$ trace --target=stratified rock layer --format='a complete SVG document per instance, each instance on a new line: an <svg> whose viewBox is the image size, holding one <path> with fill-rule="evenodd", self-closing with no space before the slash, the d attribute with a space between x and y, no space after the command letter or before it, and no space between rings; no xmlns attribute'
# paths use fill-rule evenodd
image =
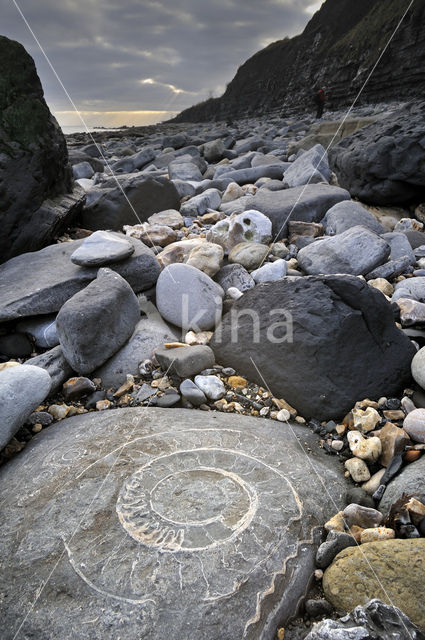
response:
<svg viewBox="0 0 425 640"><path fill-rule="evenodd" d="M50 112L44 99L42 87L32 58L19 43L0 35L0 57L2 64L0 84L0 217L2 232L0 238L0 262L20 253L37 249L45 245L68 220L60 206L57 217L49 202L39 211L45 199L54 197L69 191L71 187L71 177L65 139L57 122ZM72 197L70 206L75 205Z"/></svg>
<svg viewBox="0 0 425 640"><path fill-rule="evenodd" d="M3 487L0 548L3 564L0 576L0 589L8 606L3 608L2 640L12 640L20 626L22 637L38 636L41 628L44 640L71 637L98 640L124 635L130 640L162 640L169 635L186 640L274 639L278 622L291 616L310 579L322 523L344 502L345 480L326 455L318 450L310 461L304 454L297 438L315 448L313 434L298 426L282 429L276 422L240 416L213 414L193 410L125 409L70 418L36 436L25 450L0 472L0 482ZM323 501L323 483L311 481L312 466L325 481L330 500Z"/></svg>

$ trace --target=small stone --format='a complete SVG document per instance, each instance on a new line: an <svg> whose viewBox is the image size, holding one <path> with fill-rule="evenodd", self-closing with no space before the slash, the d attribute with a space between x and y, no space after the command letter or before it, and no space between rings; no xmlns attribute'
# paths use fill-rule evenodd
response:
<svg viewBox="0 0 425 640"><path fill-rule="evenodd" d="M286 409L281 409L277 414L277 416L276 417L278 421L283 422L287 422L289 421L291 416L290 412Z"/></svg>
<svg viewBox="0 0 425 640"><path fill-rule="evenodd" d="M180 391L183 397L188 400L191 404L195 406L199 406L207 402L207 399L205 395L193 381L188 378L181 383L180 387Z"/></svg>
<svg viewBox="0 0 425 640"><path fill-rule="evenodd" d="M331 604L327 600L323 599L308 599L305 603L305 608L306 614L312 618L317 618L324 615L329 615L333 612L333 608Z"/></svg>
<svg viewBox="0 0 425 640"><path fill-rule="evenodd" d="M373 495L380 485L381 484L381 480L386 471L385 467L371 476L369 480L362 485L363 490L370 495Z"/></svg>
<svg viewBox="0 0 425 640"><path fill-rule="evenodd" d="M134 380L128 380L124 383L123 383L113 395L117 398L120 398L132 390L134 385Z"/></svg>
<svg viewBox="0 0 425 640"><path fill-rule="evenodd" d="M146 223L137 224L133 226L125 225L123 228L127 236L136 238L140 240L149 247L157 246L161 247L165 247L173 243L177 240L177 234L175 230L165 225L152 224Z"/></svg>
<svg viewBox="0 0 425 640"><path fill-rule="evenodd" d="M322 580L324 574L323 570L319 569L316 569L314 572L314 576L316 580Z"/></svg>
<svg viewBox="0 0 425 640"><path fill-rule="evenodd" d="M16 366L20 366L20 363L15 361L6 361L8 362L0 363L0 372L7 369L12 368Z"/></svg>
<svg viewBox="0 0 425 640"><path fill-rule="evenodd" d="M198 387L204 393L206 397L212 400L217 400L222 399L226 392L226 390L223 383L217 376L211 375L206 376L196 375L194 381Z"/></svg>
<svg viewBox="0 0 425 640"><path fill-rule="evenodd" d="M339 452L343 449L344 445L344 442L341 440L332 440L331 445L332 449L333 449L338 452Z"/></svg>
<svg viewBox="0 0 425 640"><path fill-rule="evenodd" d="M291 415L295 416L297 415L297 411L283 399L279 399L274 397L272 399L273 404L279 409L286 409Z"/></svg>
<svg viewBox="0 0 425 640"><path fill-rule="evenodd" d="M189 331L185 337L185 343L191 346L198 345L207 345L211 339L213 332L209 331L203 331L198 333L192 332L194 331Z"/></svg>
<svg viewBox="0 0 425 640"><path fill-rule="evenodd" d="M380 431L378 436L381 441L382 447L382 451L380 459L380 463L386 468L394 456L398 453L404 450L405 447L410 441L409 437L405 430L398 427L390 422L388 422Z"/></svg>
<svg viewBox="0 0 425 640"><path fill-rule="evenodd" d="M179 394L173 390L173 392L165 394L161 396L155 398L152 404L158 407L167 408L171 407L178 403L181 399Z"/></svg>
<svg viewBox="0 0 425 640"><path fill-rule="evenodd" d="M351 486L347 491L345 496L346 500L346 504L350 504L354 503L366 507L375 508L375 503L371 496L364 491L361 487L355 486Z"/></svg>
<svg viewBox="0 0 425 640"><path fill-rule="evenodd" d="M365 528L375 527L380 525L384 517L382 513L374 509L366 507L354 503L347 506L343 511L345 519L349 528L355 525Z"/></svg>
<svg viewBox="0 0 425 640"><path fill-rule="evenodd" d="M341 511L336 514L328 521L324 525L325 530L329 532L332 531L339 531L343 532L345 529L344 511Z"/></svg>
<svg viewBox="0 0 425 640"><path fill-rule="evenodd" d="M169 350L162 348L157 349L155 356L161 367L165 371L175 374L181 378L189 378L205 369L214 365L215 359L214 354L210 347L203 345L188 346L184 346Z"/></svg>
<svg viewBox="0 0 425 640"><path fill-rule="evenodd" d="M259 268L262 263L267 257L269 250L268 246L266 245L254 242L243 242L233 247L229 254L229 263L237 263L242 265L248 272Z"/></svg>
<svg viewBox="0 0 425 640"><path fill-rule="evenodd" d="M236 373L236 372L233 368L229 367L226 367L222 369L221 373L225 376L226 376L230 377L235 375Z"/></svg>
<svg viewBox="0 0 425 640"><path fill-rule="evenodd" d="M156 213L152 215L148 218L148 222L152 225L164 225L174 230L179 229L183 226L184 222L183 218L180 213L176 210L171 209Z"/></svg>
<svg viewBox="0 0 425 640"><path fill-rule="evenodd" d="M289 251L288 247L282 242L277 242L272 245L271 250L272 255L273 255L279 258L285 259L288 255Z"/></svg>
<svg viewBox="0 0 425 640"><path fill-rule="evenodd" d="M419 522L425 517L425 504L413 497L405 504L407 510L413 515L411 516Z"/></svg>
<svg viewBox="0 0 425 640"><path fill-rule="evenodd" d="M39 433L43 428L43 427L40 423L36 423L32 428L32 432L35 433Z"/></svg>
<svg viewBox="0 0 425 640"><path fill-rule="evenodd" d="M229 287L226 292L226 293L231 299L236 300L237 300L243 296L243 294L240 290L235 287Z"/></svg>
<svg viewBox="0 0 425 640"><path fill-rule="evenodd" d="M425 409L416 409L405 417L403 424L403 429L410 437L414 442L421 443L425 443Z"/></svg>
<svg viewBox="0 0 425 640"><path fill-rule="evenodd" d="M306 419L301 416L297 416L296 415L295 420L298 424L306 424Z"/></svg>
<svg viewBox="0 0 425 640"><path fill-rule="evenodd" d="M112 405L112 402L107 399L103 399L96 402L96 409L97 411L101 411L109 409Z"/></svg>
<svg viewBox="0 0 425 640"><path fill-rule="evenodd" d="M65 400L73 400L89 394L95 391L96 387L94 383L89 379L85 377L73 377L64 383L62 389Z"/></svg>
<svg viewBox="0 0 425 640"><path fill-rule="evenodd" d="M337 425L335 431L336 429L336 433L340 436L344 435L347 429L347 426L343 424L339 424L341 425Z"/></svg>
<svg viewBox="0 0 425 640"><path fill-rule="evenodd" d="M234 375L227 378L227 383L234 389L241 389L246 387L248 383L248 382L245 378L238 376L234 376Z"/></svg>
<svg viewBox="0 0 425 640"><path fill-rule="evenodd" d="M354 425L355 429L362 433L366 433L373 430L378 423L380 422L381 418L378 412L374 408L368 407L364 411L360 409L353 409L352 413L353 417Z"/></svg>
<svg viewBox="0 0 425 640"><path fill-rule="evenodd" d="M70 410L70 407L66 405L61 405L53 404L48 407L48 412L52 415L54 419L59 420L61 420L65 418L68 414Z"/></svg>
<svg viewBox="0 0 425 640"><path fill-rule="evenodd" d="M384 527L375 527L373 528L367 528L362 531L360 539L361 543L362 544L370 542L375 542L381 540L395 539L395 532L393 529Z"/></svg>
<svg viewBox="0 0 425 640"><path fill-rule="evenodd" d="M351 452L352 450L353 455L368 462L375 462L381 454L382 448L381 440L376 436L365 439L360 432L355 430L349 432L347 436Z"/></svg>
<svg viewBox="0 0 425 640"><path fill-rule="evenodd" d="M279 259L272 263L269 262L265 264L258 269L254 270L251 274L252 277L257 284L267 282L271 282L282 278L287 275L287 263L284 259Z"/></svg>
<svg viewBox="0 0 425 640"><path fill-rule="evenodd" d="M411 463L419 459L421 455L421 451L417 450L410 450L408 451L407 451L404 457L405 462Z"/></svg>
<svg viewBox="0 0 425 640"><path fill-rule="evenodd" d="M350 534L334 530L329 533L326 541L319 546L316 556L316 564L319 568L324 569L328 567L339 552L350 546L355 546L356 542Z"/></svg>
<svg viewBox="0 0 425 640"><path fill-rule="evenodd" d="M368 281L368 284L373 287L377 289L387 296L391 296L392 295L394 291L394 287L386 279L382 278L375 278L377 279L372 279Z"/></svg>
<svg viewBox="0 0 425 640"><path fill-rule="evenodd" d="M344 466L349 472L353 480L358 483L368 481L371 476L368 468L366 464L362 459L354 457L346 461Z"/></svg>

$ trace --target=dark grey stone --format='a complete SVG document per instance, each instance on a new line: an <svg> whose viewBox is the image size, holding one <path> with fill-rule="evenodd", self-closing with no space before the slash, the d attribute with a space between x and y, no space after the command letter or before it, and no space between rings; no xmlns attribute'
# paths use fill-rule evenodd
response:
<svg viewBox="0 0 425 640"><path fill-rule="evenodd" d="M242 292L249 290L255 286L255 282L247 270L241 264L228 264L221 268L214 277L215 281L220 285L225 292L231 287L236 287Z"/></svg>
<svg viewBox="0 0 425 640"><path fill-rule="evenodd" d="M425 456L422 456L420 459L405 466L403 470L394 478L390 482L387 486L386 490L379 504L379 509L383 512L385 516L389 514L391 507L404 493L409 495L414 494L414 496L425 504Z"/></svg>
<svg viewBox="0 0 425 640"><path fill-rule="evenodd" d="M50 315L46 316L36 316L22 321L17 324L16 329L18 332L26 334L32 338L37 346L44 349L49 349L59 344L59 340L57 334L55 320L55 315Z"/></svg>
<svg viewBox="0 0 425 640"><path fill-rule="evenodd" d="M155 351L155 356L163 371L175 374L182 378L186 378L191 377L199 373L204 369L212 367L215 361L214 354L210 347L203 345L193 345L195 346L180 347L172 349L168 349L161 347Z"/></svg>
<svg viewBox="0 0 425 640"><path fill-rule="evenodd" d="M56 318L57 331L64 356L76 372L81 375L93 372L98 367L108 360L126 342L133 332L134 328L140 317L140 310L138 300L130 286L121 276L109 269L101 268L98 273L97 278L84 289L76 294L63 305Z"/></svg>
<svg viewBox="0 0 425 640"><path fill-rule="evenodd" d="M181 399L180 395L174 391L173 393L165 394L161 396L155 396L152 400L151 404L154 406L164 408L168 408L172 407L178 403Z"/></svg>
<svg viewBox="0 0 425 640"><path fill-rule="evenodd" d="M314 434L295 424L291 429L277 428L276 422L242 416L177 409L137 408L92 413L67 419L37 435L18 456L0 469L0 483L3 488L0 551L3 564L0 580L0 591L8 604L3 610L2 640L12 640L19 626L22 637L40 637L40 628L44 640L70 637L103 640L124 634L128 640L160 640L169 635L171 618L174 637L183 640L223 640L247 637L263 640L274 640L278 623L285 624L296 609L310 579L322 523L342 506L346 483L342 473L316 445ZM323 500L323 484L314 481L298 440L315 450L314 469L326 482L329 499ZM45 581L49 580L35 606L31 607Z"/></svg>
<svg viewBox="0 0 425 640"><path fill-rule="evenodd" d="M351 228L359 225L365 227L378 234L384 234L384 229L375 216L357 203L352 201L344 201L333 206L326 214L322 221L326 234L330 236L339 234Z"/></svg>
<svg viewBox="0 0 425 640"><path fill-rule="evenodd" d="M130 173L136 170L140 170L151 162L155 157L155 152L151 147L147 147L134 154L122 158L116 162L112 166L112 170L116 173Z"/></svg>
<svg viewBox="0 0 425 640"><path fill-rule="evenodd" d="M409 298L415 300L419 302L425 302L425 277L414 277L398 282L395 286L395 291L392 297L392 300L395 301L400 298Z"/></svg>
<svg viewBox="0 0 425 640"><path fill-rule="evenodd" d="M70 256L82 244L83 240L63 243L50 246L37 252L25 254L12 259L0 267L0 322L23 317L52 313L58 311L67 300L95 279L98 271L97 267L81 267L71 263ZM134 254L123 262L112 264L111 268L127 280L136 293L149 289L157 280L160 270L158 262L152 251L136 238L128 238L135 248Z"/></svg>
<svg viewBox="0 0 425 640"><path fill-rule="evenodd" d="M18 333L17 333L0 336L0 354L8 358L22 358L31 355L33 348L31 341L26 336Z"/></svg>
<svg viewBox="0 0 425 640"><path fill-rule="evenodd" d="M287 234L288 221L320 222L329 209L339 202L352 199L349 192L339 188L323 184L297 187L280 191L270 191L266 189L261 189L253 196L246 196L232 202L221 205L220 209L226 213L241 212L250 209L257 210L269 217L273 225L274 240L282 238Z"/></svg>
<svg viewBox="0 0 425 640"><path fill-rule="evenodd" d="M341 141L330 150L330 161L342 186L350 191L351 195L365 202L390 205L408 203L413 200L422 201L424 194L425 175L424 170L425 148L424 140L425 132L425 102L406 104L389 117L378 121L359 130Z"/></svg>
<svg viewBox="0 0 425 640"><path fill-rule="evenodd" d="M266 383L277 397L283 398L305 417L315 417L322 420L342 417L353 407L356 401L366 398L377 399L383 395L396 395L411 379L410 366L415 350L409 339L395 325L391 307L382 294L355 276L309 276L297 278L287 277L275 282L259 285L248 291L234 303L231 311L224 316L210 343L219 364L235 368L237 372L262 386Z"/></svg>
<svg viewBox="0 0 425 640"><path fill-rule="evenodd" d="M2 71L0 101L0 112L2 116L0 127L0 216L1 224L0 247L0 263L25 251L39 249L50 241L58 229L62 229L67 221L53 214L50 226L46 226L46 216L40 209L46 199L71 191L72 176L68 161L66 142L58 123L51 113L44 99L42 87L33 60L21 44L0 35L0 58L2 62Z"/></svg>
<svg viewBox="0 0 425 640"><path fill-rule="evenodd" d="M205 395L193 381L189 379L185 379L180 385L180 391L183 397L187 400L193 405L197 407L207 402L207 399Z"/></svg>
<svg viewBox="0 0 425 640"><path fill-rule="evenodd" d="M93 373L93 377L98 377L102 379L102 385L107 388L112 387L116 388L126 381L126 374L139 375L139 363L147 359L150 359L155 349L161 346L166 342L172 342L176 340L177 336L169 326L163 321L158 312L155 314L149 313L148 317L144 316L140 319L136 326L133 334L127 343L99 368Z"/></svg>
<svg viewBox="0 0 425 640"><path fill-rule="evenodd" d="M86 161L84 161L73 165L72 169L74 178L77 180L80 179L90 179L94 176L94 171L90 163Z"/></svg>
<svg viewBox="0 0 425 640"><path fill-rule="evenodd" d="M226 178L240 185L250 184L254 183L259 179L265 177L282 180L283 175L286 167L286 163L278 163L273 165L265 165L257 167L251 167L244 169L233 170L227 171L221 175L222 178Z"/></svg>
<svg viewBox="0 0 425 640"><path fill-rule="evenodd" d="M318 240L301 249L298 253L297 258L299 266L307 275L332 274L339 274L344 273L354 275L365 275L388 259L390 252L389 244L375 233L362 226L356 226L335 236Z"/></svg>
<svg viewBox="0 0 425 640"><path fill-rule="evenodd" d="M174 180L193 181L197 182L202 180L202 175L200 171L198 166L193 162L188 161L184 162L179 159L175 159L168 166L168 172L170 180Z"/></svg>
<svg viewBox="0 0 425 640"><path fill-rule="evenodd" d="M392 638L396 640L425 640L425 636L400 609L386 604L375 598L363 606L358 606L349 614L337 620L327 619L315 624L310 633L306 636L305 640L383 640Z"/></svg>
<svg viewBox="0 0 425 640"><path fill-rule="evenodd" d="M0 372L0 449L4 448L9 441L26 421L29 416L46 397L50 391L52 383L50 376L44 369L26 364L8 368Z"/></svg>
<svg viewBox="0 0 425 640"><path fill-rule="evenodd" d="M395 261L391 260L380 266L370 272L365 276L367 280L379 278L384 278L388 280L391 280L408 271L410 265L410 261L408 257L405 257Z"/></svg>
<svg viewBox="0 0 425 640"><path fill-rule="evenodd" d="M143 175L121 182L122 189L117 186L104 194L84 210L81 216L81 224L84 228L93 230L106 229L121 230L125 224L133 225L146 221L148 217L155 213L169 209L180 209L180 199L174 184L167 179L159 177L153 178Z"/></svg>
<svg viewBox="0 0 425 640"><path fill-rule="evenodd" d="M390 259L396 261L408 257L410 265L414 265L416 262L415 254L405 234L397 232L393 232L389 233L384 233L382 237L390 246L391 250Z"/></svg>
<svg viewBox="0 0 425 640"><path fill-rule="evenodd" d="M107 231L95 231L92 235L85 239L81 245L75 250L70 259L75 264L88 267L99 266L119 262L128 258L134 253L135 249L134 245L125 237L115 233L111 233Z"/></svg>
<svg viewBox="0 0 425 640"><path fill-rule="evenodd" d="M285 171L283 181L284 185L290 188L310 184L316 184L322 182L329 182L331 175L331 171L329 167L327 153L322 145L318 144L309 150L302 153L297 158Z"/></svg>
<svg viewBox="0 0 425 640"><path fill-rule="evenodd" d="M52 382L51 393L55 393L61 389L64 382L72 376L74 372L64 356L60 345L59 345L42 354L26 361L27 364L36 366L46 370L50 375Z"/></svg>
<svg viewBox="0 0 425 640"><path fill-rule="evenodd" d="M336 531L331 531L328 535L326 541L320 545L316 555L316 564L319 568L324 569L330 565L337 554L344 549L353 546L357 546L357 543L353 536L347 533Z"/></svg>

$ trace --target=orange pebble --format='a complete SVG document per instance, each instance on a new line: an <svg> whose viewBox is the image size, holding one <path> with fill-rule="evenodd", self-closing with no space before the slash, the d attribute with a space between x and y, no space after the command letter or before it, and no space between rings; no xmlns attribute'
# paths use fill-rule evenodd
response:
<svg viewBox="0 0 425 640"><path fill-rule="evenodd" d="M407 462L413 462L417 460L421 455L421 451L412 449L412 450L407 451L404 457L404 461Z"/></svg>

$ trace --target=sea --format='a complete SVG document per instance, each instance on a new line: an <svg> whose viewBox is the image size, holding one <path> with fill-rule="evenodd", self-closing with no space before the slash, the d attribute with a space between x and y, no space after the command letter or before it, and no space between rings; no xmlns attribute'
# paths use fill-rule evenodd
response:
<svg viewBox="0 0 425 640"><path fill-rule="evenodd" d="M89 132L104 131L115 131L121 129L118 127L111 128L103 127L92 127L88 126L86 131L82 124L78 126L60 126L64 134L86 133L88 129Z"/></svg>

